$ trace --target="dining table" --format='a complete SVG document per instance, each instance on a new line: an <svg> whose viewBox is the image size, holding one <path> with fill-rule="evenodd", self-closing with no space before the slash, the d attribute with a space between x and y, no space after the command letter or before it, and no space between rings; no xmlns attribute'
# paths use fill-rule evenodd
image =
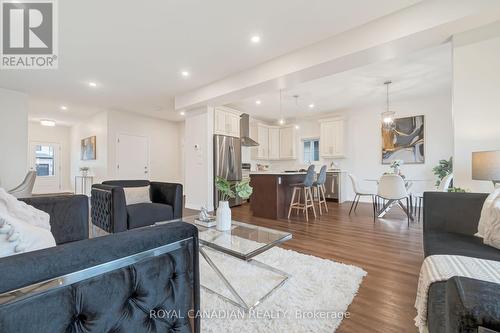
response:
<svg viewBox="0 0 500 333"><path fill-rule="evenodd" d="M377 205L377 210L376 215L380 218L384 217L396 204L407 214L411 221L414 221L414 216L413 216L411 207L406 207L405 205L398 200L388 199L379 210ZM432 180L426 179L422 179L404 178L406 189L410 189L414 182L432 182ZM379 179L364 179L365 181L374 182L379 183ZM410 195L410 206L412 205L412 200Z"/></svg>

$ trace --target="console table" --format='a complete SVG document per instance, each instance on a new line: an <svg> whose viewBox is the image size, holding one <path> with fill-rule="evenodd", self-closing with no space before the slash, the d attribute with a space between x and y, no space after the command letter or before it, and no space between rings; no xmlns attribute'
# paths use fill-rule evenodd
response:
<svg viewBox="0 0 500 333"><path fill-rule="evenodd" d="M74 186L75 194L81 194L89 196L91 191L91 187L93 184L93 176L86 176L79 175L75 176L75 182ZM77 188L78 182L80 185L80 191L78 191L78 186Z"/></svg>

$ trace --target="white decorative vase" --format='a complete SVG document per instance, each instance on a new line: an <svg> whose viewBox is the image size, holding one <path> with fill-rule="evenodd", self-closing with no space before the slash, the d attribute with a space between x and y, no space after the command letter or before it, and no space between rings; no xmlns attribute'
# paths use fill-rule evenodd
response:
<svg viewBox="0 0 500 333"><path fill-rule="evenodd" d="M231 210L229 207L229 202L227 201L219 201L219 205L217 210L216 213L216 226L217 230L222 231L227 231L231 229Z"/></svg>

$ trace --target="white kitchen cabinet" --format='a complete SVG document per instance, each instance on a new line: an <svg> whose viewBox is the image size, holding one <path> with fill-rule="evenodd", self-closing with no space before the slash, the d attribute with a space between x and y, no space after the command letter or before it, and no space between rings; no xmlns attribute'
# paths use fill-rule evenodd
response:
<svg viewBox="0 0 500 333"><path fill-rule="evenodd" d="M252 147L251 155L253 160L269 160L269 127L265 125L261 124L256 125L251 127L251 138L260 144L256 147Z"/></svg>
<svg viewBox="0 0 500 333"><path fill-rule="evenodd" d="M344 123L345 123L343 119L331 119L321 121L320 126L320 153L323 158L341 158L345 157Z"/></svg>
<svg viewBox="0 0 500 333"><path fill-rule="evenodd" d="M283 127L279 129L280 135L280 146L279 159L296 159L296 150L295 133L295 129L292 125L288 127Z"/></svg>
<svg viewBox="0 0 500 333"><path fill-rule="evenodd" d="M280 159L280 128L276 127L269 127L269 160L276 160Z"/></svg>
<svg viewBox="0 0 500 333"><path fill-rule="evenodd" d="M214 133L216 134L220 134L225 135L226 130L225 119L225 113L216 109L214 113Z"/></svg>
<svg viewBox="0 0 500 333"><path fill-rule="evenodd" d="M240 137L240 115L238 111L227 108L216 108L214 114L214 134L227 135L227 136Z"/></svg>
<svg viewBox="0 0 500 333"><path fill-rule="evenodd" d="M251 128L251 137L260 144L258 146L252 148L252 159L257 160L263 160L267 161L272 160L288 160L296 158L296 153L295 130L294 126L286 126L282 127L278 126L273 126L260 123L258 124L254 124Z"/></svg>

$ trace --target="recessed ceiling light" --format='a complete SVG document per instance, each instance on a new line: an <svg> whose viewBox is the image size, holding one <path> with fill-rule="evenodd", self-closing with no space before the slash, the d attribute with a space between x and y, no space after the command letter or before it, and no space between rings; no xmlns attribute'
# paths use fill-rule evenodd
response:
<svg viewBox="0 0 500 333"><path fill-rule="evenodd" d="M300 126L299 125L295 125L295 129L298 130L300 129Z"/></svg>
<svg viewBox="0 0 500 333"><path fill-rule="evenodd" d="M315 107L315 106L312 102L310 105L309 103L309 108L311 108L311 109Z"/></svg>
<svg viewBox="0 0 500 333"><path fill-rule="evenodd" d="M57 123L53 120L49 120L43 119L45 120L40 120L40 124L43 126L45 126L54 127L56 124Z"/></svg>
<svg viewBox="0 0 500 333"><path fill-rule="evenodd" d="M91 87L97 87L97 83L95 82L91 82L93 81L89 82L88 81L88 85Z"/></svg>
<svg viewBox="0 0 500 333"><path fill-rule="evenodd" d="M285 121L284 119L280 119L279 122L280 125L282 125L286 122Z"/></svg>
<svg viewBox="0 0 500 333"><path fill-rule="evenodd" d="M183 77L189 77L190 75L191 74L187 71L182 71L181 74Z"/></svg>
<svg viewBox="0 0 500 333"><path fill-rule="evenodd" d="M61 110L66 111L68 110L67 106L63 105L60 107Z"/></svg>
<svg viewBox="0 0 500 333"><path fill-rule="evenodd" d="M256 35L255 35L251 37L251 42L254 43L259 43L261 39L260 36Z"/></svg>
<svg viewBox="0 0 500 333"><path fill-rule="evenodd" d="M181 111L178 113L182 116L186 115L185 114L185 111Z"/></svg>
<svg viewBox="0 0 500 333"><path fill-rule="evenodd" d="M258 106L259 104L260 106L261 102L260 100L256 100L255 102Z"/></svg>

